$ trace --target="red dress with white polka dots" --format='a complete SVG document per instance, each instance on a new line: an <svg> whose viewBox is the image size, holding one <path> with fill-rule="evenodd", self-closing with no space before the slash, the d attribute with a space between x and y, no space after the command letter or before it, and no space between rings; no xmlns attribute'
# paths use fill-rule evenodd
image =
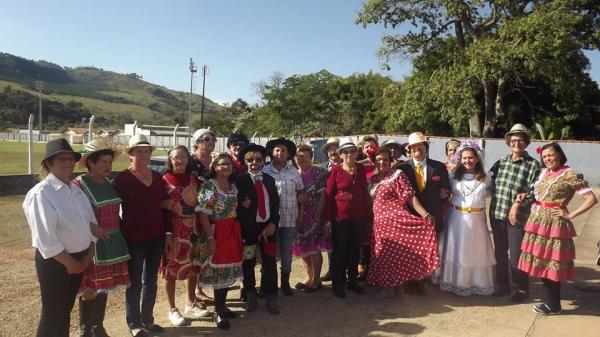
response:
<svg viewBox="0 0 600 337"><path fill-rule="evenodd" d="M374 220L373 225L373 246L371 260L368 273L368 284L384 287L393 287L398 286L409 280L420 280L430 275L439 265L439 255L435 229L433 225L427 220L412 214L407 207L407 202L415 194L408 178L402 171L398 170L388 178L382 180L376 188L373 203Z"/></svg>

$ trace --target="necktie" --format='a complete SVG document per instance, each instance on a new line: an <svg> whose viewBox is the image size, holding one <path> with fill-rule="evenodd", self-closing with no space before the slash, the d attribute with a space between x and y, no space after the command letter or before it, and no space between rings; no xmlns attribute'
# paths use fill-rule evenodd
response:
<svg viewBox="0 0 600 337"><path fill-rule="evenodd" d="M257 194L258 214L262 220L266 218L266 216L265 199L263 185L261 181L262 180L256 180L255 182L256 196Z"/></svg>
<svg viewBox="0 0 600 337"><path fill-rule="evenodd" d="M421 163L417 163L416 166L416 180L418 188L420 192L424 190L425 186L425 180L423 170Z"/></svg>

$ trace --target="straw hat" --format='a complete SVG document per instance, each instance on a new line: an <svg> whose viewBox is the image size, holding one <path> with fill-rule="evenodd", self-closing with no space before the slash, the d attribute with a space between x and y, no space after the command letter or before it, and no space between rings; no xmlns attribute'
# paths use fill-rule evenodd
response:
<svg viewBox="0 0 600 337"><path fill-rule="evenodd" d="M120 145L105 137L95 137L92 141L85 144L83 149L81 158L78 162L78 168L86 168L86 162L90 155L96 152L104 150L108 150L112 151L113 155L113 159L119 156L123 151L123 147Z"/></svg>
<svg viewBox="0 0 600 337"><path fill-rule="evenodd" d="M519 123L514 125L513 125L510 130L510 131L505 134L505 140L507 145L509 145L510 141L510 136L518 134L520 134L524 136L526 144L529 145L530 141L530 133L528 129L525 125Z"/></svg>
<svg viewBox="0 0 600 337"><path fill-rule="evenodd" d="M45 147L45 154L40 164L43 165L45 161L56 155L60 153L73 153L77 162L80 159L81 155L79 152L75 152L70 145L67 140L63 138L52 140L47 143Z"/></svg>
<svg viewBox="0 0 600 337"><path fill-rule="evenodd" d="M406 149L408 150L410 146L416 144L420 143L424 143L428 144L429 142L427 138L425 137L423 133L419 132L413 132L415 133L411 133L408 138L408 144L406 145Z"/></svg>
<svg viewBox="0 0 600 337"><path fill-rule="evenodd" d="M151 150L154 151L156 147L150 144L150 143L145 135L141 134L136 134L130 138L128 147L126 148L126 152L129 154L133 148L138 147L151 147Z"/></svg>
<svg viewBox="0 0 600 337"><path fill-rule="evenodd" d="M321 152L325 155L327 155L328 148L332 145L334 145L339 146L340 142L340 139L337 137L330 137L327 141L321 148Z"/></svg>
<svg viewBox="0 0 600 337"><path fill-rule="evenodd" d="M340 139L340 145L338 149L338 152L345 148L354 147L356 148L356 144L354 143L350 137L345 137Z"/></svg>

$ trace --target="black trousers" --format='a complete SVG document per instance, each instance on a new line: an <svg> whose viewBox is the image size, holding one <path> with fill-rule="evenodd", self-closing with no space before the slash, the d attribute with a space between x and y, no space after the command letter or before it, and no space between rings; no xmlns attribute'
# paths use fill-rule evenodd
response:
<svg viewBox="0 0 600 337"><path fill-rule="evenodd" d="M107 300L107 294L101 293L103 294L97 294L93 300L87 300L79 299L80 332L80 336L83 337L93 336L92 332L94 331L98 332L100 330L104 331L103 323Z"/></svg>
<svg viewBox="0 0 600 337"><path fill-rule="evenodd" d="M518 263L521 252L521 245L524 234L524 230L522 226L511 226L508 220L504 220L490 219L495 249L496 267L496 282L499 287L507 287L511 285L509 281L509 262L510 264L510 278L512 281L512 288L516 290L525 291L529 291L529 278L528 274L518 269Z"/></svg>
<svg viewBox="0 0 600 337"><path fill-rule="evenodd" d="M334 288L343 287L346 282L351 283L357 282L358 268L358 264L360 253L360 240L363 221L352 221L348 220L340 221L335 220L332 225L333 254L333 263L332 267L333 271L332 284Z"/></svg>
<svg viewBox="0 0 600 337"><path fill-rule="evenodd" d="M222 317L227 309L226 306L226 301L227 295L229 288L225 288L221 289L214 289L214 300L215 312Z"/></svg>
<svg viewBox="0 0 600 337"><path fill-rule="evenodd" d="M40 287L42 309L36 337L69 337L70 315L78 291L82 280L83 274L73 274L69 275L66 268L59 262L52 258L44 259L40 252L36 249L35 259L36 270ZM87 250L77 253L70 254L73 258L80 260L87 252Z"/></svg>
<svg viewBox="0 0 600 337"><path fill-rule="evenodd" d="M543 284L546 290L546 299L545 303L553 310L561 310L561 306L560 301L561 294L560 288L561 284L562 283L543 278L542 279Z"/></svg>
<svg viewBox="0 0 600 337"><path fill-rule="evenodd" d="M277 285L277 272L276 257L266 253L264 247L264 241L257 244L257 253L260 252L261 260L261 292L271 295L276 295L278 290ZM247 292L254 290L256 286L255 269L257 259L256 255L251 259L244 259L242 264L243 274L243 285Z"/></svg>

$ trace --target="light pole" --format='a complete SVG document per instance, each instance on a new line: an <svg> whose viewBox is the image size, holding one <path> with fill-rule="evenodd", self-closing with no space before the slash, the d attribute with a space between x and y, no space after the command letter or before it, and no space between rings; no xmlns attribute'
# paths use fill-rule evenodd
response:
<svg viewBox="0 0 600 337"><path fill-rule="evenodd" d="M191 147L191 117L192 111L193 89L193 77L197 70L193 61L191 57L190 58L189 64L190 76L190 96L189 100L188 121L188 146Z"/></svg>
<svg viewBox="0 0 600 337"><path fill-rule="evenodd" d="M38 141L42 141L42 98L41 100L42 91L44 88L44 82L42 81L35 81L35 86L38 91L39 95L39 117L38 115L39 121L39 126Z"/></svg>
<svg viewBox="0 0 600 337"><path fill-rule="evenodd" d="M205 82L206 76L208 72L208 66L204 64L202 69L203 71L203 81L202 92L201 111L201 118L200 122L201 128L203 125L204 105L205 97Z"/></svg>

